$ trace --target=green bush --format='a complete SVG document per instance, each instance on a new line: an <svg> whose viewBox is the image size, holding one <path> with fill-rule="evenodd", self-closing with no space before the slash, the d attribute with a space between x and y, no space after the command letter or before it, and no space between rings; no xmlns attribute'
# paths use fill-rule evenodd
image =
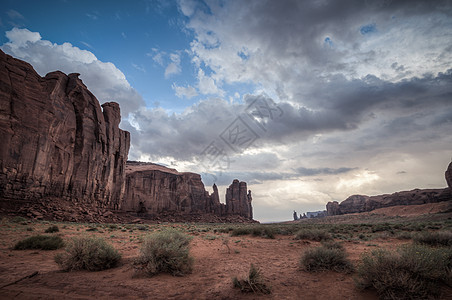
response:
<svg viewBox="0 0 452 300"><path fill-rule="evenodd" d="M65 253L60 253L55 256L55 262L65 271L79 270L98 271L115 267L119 263L121 256L117 250L112 246L104 241L103 239L95 237L79 237L77 238L73 238L71 242L65 247Z"/></svg>
<svg viewBox="0 0 452 300"><path fill-rule="evenodd" d="M427 299L432 297L436 298L440 296L441 288L442 283L451 284L452 248L438 248L436 249L414 244L414 245L403 246L396 251L391 251L379 249L364 255L358 269L358 279L356 280L357 286L363 289L368 288L374 288L382 299Z"/></svg>
<svg viewBox="0 0 452 300"><path fill-rule="evenodd" d="M302 256L300 262L301 267L309 272L313 272L331 270L338 272L342 272L349 273L353 271L353 266L349 260L348 260L346 252L343 248L338 248L337 244L333 247L331 243L332 247L328 247L324 246L318 247L312 249L308 249Z"/></svg>
<svg viewBox="0 0 452 300"><path fill-rule="evenodd" d="M415 235L413 239L415 243L433 246L452 246L452 232L450 231L440 231L438 232L426 232L416 235Z"/></svg>
<svg viewBox="0 0 452 300"><path fill-rule="evenodd" d="M25 239L18 242L14 247L15 250L38 249L45 250L55 250L64 247L64 242L61 237L57 236L36 235L36 236L29 237Z"/></svg>
<svg viewBox="0 0 452 300"><path fill-rule="evenodd" d="M59 232L59 229L57 225L55 225L48 227L45 231L45 233L52 233Z"/></svg>
<svg viewBox="0 0 452 300"><path fill-rule="evenodd" d="M152 234L146 238L140 250L140 256L135 260L134 264L136 268L142 270L150 276L163 272L172 274L174 276L182 276L186 274L191 273L193 265L193 259L189 254L189 245L191 238L187 235L175 230L168 229L157 233Z"/></svg>
<svg viewBox="0 0 452 300"><path fill-rule="evenodd" d="M235 276L232 281L235 288L240 288L241 292L248 293L256 293L271 294L271 289L265 282L261 273L261 270L257 268L252 264L251 265L247 279L239 280Z"/></svg>
<svg viewBox="0 0 452 300"><path fill-rule="evenodd" d="M295 238L296 240L305 239L315 241L320 241L331 240L332 238L330 233L324 230L318 229L301 229L296 233Z"/></svg>

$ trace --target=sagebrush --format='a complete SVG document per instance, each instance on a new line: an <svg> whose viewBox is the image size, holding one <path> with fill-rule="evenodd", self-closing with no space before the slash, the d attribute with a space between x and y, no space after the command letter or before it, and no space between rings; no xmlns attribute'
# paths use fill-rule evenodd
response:
<svg viewBox="0 0 452 300"><path fill-rule="evenodd" d="M370 288L374 288L382 299L421 299L436 298L440 296L441 289L441 285L446 284L452 284L451 276L452 260L452 248L431 248L426 246L413 244L404 246L395 251L379 249L364 255L359 266L357 271L358 277L356 281L358 287L363 289Z"/></svg>
<svg viewBox="0 0 452 300"><path fill-rule="evenodd" d="M348 273L352 272L354 268L352 264L347 257L347 253L341 244L335 243L330 243L323 246L318 247L310 249L304 252L301 258L300 262L301 268L309 272L313 272L331 270L339 272L343 272Z"/></svg>
<svg viewBox="0 0 452 300"><path fill-rule="evenodd" d="M170 229L149 235L145 240L140 250L140 254L134 263L136 269L142 270L150 276L160 273L168 273L178 277L192 272L193 264L193 259L190 255L189 250L189 245L191 238L187 235L175 230L168 230Z"/></svg>
<svg viewBox="0 0 452 300"><path fill-rule="evenodd" d="M98 271L116 267L122 257L119 252L111 245L101 238L93 237L78 237L72 239L65 249L65 253L60 253L55 256L55 262L60 266L62 270L68 271L79 270Z"/></svg>
<svg viewBox="0 0 452 300"><path fill-rule="evenodd" d="M64 247L64 242L62 238L58 236L36 235L27 238L16 243L14 247L15 250L38 249L45 250L55 250Z"/></svg>
<svg viewBox="0 0 452 300"><path fill-rule="evenodd" d="M295 238L296 240L305 239L315 241L322 241L331 240L332 238L331 234L328 232L324 230L318 229L301 229L296 233Z"/></svg>

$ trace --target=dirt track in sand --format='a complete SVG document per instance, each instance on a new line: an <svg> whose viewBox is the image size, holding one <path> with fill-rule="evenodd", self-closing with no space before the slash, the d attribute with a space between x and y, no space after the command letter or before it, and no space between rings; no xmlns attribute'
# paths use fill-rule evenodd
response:
<svg viewBox="0 0 452 300"><path fill-rule="evenodd" d="M66 239L72 236L91 235L103 237L121 252L123 258L119 267L99 272L78 271L69 273L61 272L53 259L54 255L64 250L49 251L35 250L16 251L10 249L14 244L25 237L43 233L49 225L44 223L16 224L1 222L0 227L0 287L38 271L38 275L0 289L0 299L197 299L378 299L375 293L359 291L354 284L353 275L332 272L310 273L300 270L298 264L301 255L306 249L320 245L316 242L299 240L294 240L292 236L276 236L275 240L249 236L231 237L226 233L203 232L198 230L192 231L191 253L195 260L193 273L184 277L175 277L165 274L158 275L150 278L136 275L131 263L138 254L141 241L151 231L129 230L122 227L111 229L99 227L99 231L87 232L89 225L72 223L59 224L60 232L56 233ZM233 288L231 279L236 276L241 279L246 276L251 263L259 267L272 289L272 294L268 295L244 294ZM410 241L387 239L383 236L369 241L353 240L344 242L344 246L352 262L357 263L362 253L379 247L386 248L393 248ZM149 225L150 230L157 230L163 226L175 227L184 225L169 224L167 225ZM228 240L229 251L224 241ZM27 227L31 227L34 231L27 231ZM445 295L452 295L448 290Z"/></svg>

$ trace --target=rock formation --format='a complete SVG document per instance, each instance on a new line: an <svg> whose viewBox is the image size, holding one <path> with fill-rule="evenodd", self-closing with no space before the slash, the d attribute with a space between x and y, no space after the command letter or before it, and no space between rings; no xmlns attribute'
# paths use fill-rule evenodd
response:
<svg viewBox="0 0 452 300"><path fill-rule="evenodd" d="M136 212L154 216L171 213L184 214L211 214L219 216L234 215L240 216L252 220L251 191L248 192L246 183L234 180L227 190L226 195L226 204L220 203L218 189L214 183L212 196L206 191L199 174L187 172L181 172L159 165L151 163L133 162L128 162L126 169L126 177L125 196L121 208L130 212Z"/></svg>
<svg viewBox="0 0 452 300"><path fill-rule="evenodd" d="M382 195L373 196L359 195L352 195L340 203L336 201L328 202L326 206L328 216L365 212L380 208L401 205L417 205L429 203L434 203L452 200L452 190L451 186L452 182L452 161L445 173L445 178L449 188L441 189L415 189L411 191L405 191Z"/></svg>
<svg viewBox="0 0 452 300"><path fill-rule="evenodd" d="M251 191L247 191L247 186L246 182L240 182L236 178L226 191L226 210L227 214L235 215L240 215L246 218L251 219L253 218L251 202L252 200Z"/></svg>
<svg viewBox="0 0 452 300"><path fill-rule="evenodd" d="M247 193L246 183L235 180L228 190L227 204L220 204L218 189L214 184L212 196L206 191L199 174L178 172L155 164L132 162L126 166L130 140L129 133L119 129L120 117L119 104L111 102L101 105L75 73L67 75L58 71L49 73L44 77L39 76L29 64L5 54L0 49L0 211L18 212L37 219L48 218L58 220L96 222L122 220L128 219L124 212L133 212L132 216L140 214L157 218L163 216L209 215L213 218L191 218L190 221L252 221L251 192ZM227 215L229 219L217 219ZM114 216L111 210L117 211Z"/></svg>
<svg viewBox="0 0 452 300"><path fill-rule="evenodd" d="M119 129L120 116L119 105L115 103L106 103L101 107L95 97L78 78L79 74L65 74L58 71L50 73L43 77L39 76L29 64L5 54L0 49L0 198L4 204L25 200L31 201L45 197L58 197L75 202L95 203L97 207L118 208L124 192L125 169L130 141L129 133Z"/></svg>
<svg viewBox="0 0 452 300"><path fill-rule="evenodd" d="M126 173L125 196L121 206L122 210L141 214L152 217L171 215L210 214L218 216L240 216L246 219L252 220L251 192L247 193L247 188L246 183L235 180L227 190L226 197L226 204L220 203L217 185L213 184L213 192L211 196L206 190L199 174L187 172L182 172L159 165L151 163L135 162L128 162L126 168Z"/></svg>
<svg viewBox="0 0 452 300"><path fill-rule="evenodd" d="M449 188L452 189L452 162L451 162L448 167L448 168L445 173L446 182L447 182Z"/></svg>
<svg viewBox="0 0 452 300"><path fill-rule="evenodd" d="M213 203L211 197L205 189L199 174L185 172L181 172L152 163L128 162L126 168L126 175L125 196L121 208L126 211L146 213L152 215L157 215L161 213L175 212L184 213L214 213L219 210L216 206L220 205L219 198L217 203Z"/></svg>
<svg viewBox="0 0 452 300"><path fill-rule="evenodd" d="M410 191L404 191L391 194L373 196L359 195L352 195L340 203L336 201L328 202L326 206L328 216L371 211L380 208L401 205L416 205L428 203L433 203L452 200L452 193L450 188L444 189L417 189Z"/></svg>

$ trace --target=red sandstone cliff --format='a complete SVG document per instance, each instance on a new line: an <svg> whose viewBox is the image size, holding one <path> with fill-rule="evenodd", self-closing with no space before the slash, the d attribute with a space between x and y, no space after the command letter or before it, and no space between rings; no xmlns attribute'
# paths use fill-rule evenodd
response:
<svg viewBox="0 0 452 300"><path fill-rule="evenodd" d="M61 220L99 222L125 220L138 213L157 218L191 215L190 221L231 221L236 222L252 220L251 194L246 192L246 183L235 180L228 190L225 204L220 203L217 186L213 186L214 192L211 196L205 189L199 174L178 172L155 164L131 162L126 166L130 140L129 133L119 129L120 117L119 104L111 102L100 105L95 97L78 78L79 74L65 74L58 71L49 73L44 77L39 76L29 64L5 54L0 49L0 211L18 212L31 217ZM112 215L111 209L118 210L118 215ZM125 211L134 213L130 216L124 215Z"/></svg>
<svg viewBox="0 0 452 300"><path fill-rule="evenodd" d="M213 189L214 191L211 196L206 190L199 174L187 172L181 172L159 165L151 163L135 162L127 162L126 173L125 196L121 206L122 210L141 214L152 217L173 214L173 215L208 214L214 215L219 217L232 216L239 216L252 221L251 192L247 193L247 187L245 182L234 181L227 190L226 197L226 204L220 203L217 186L214 184Z"/></svg>
<svg viewBox="0 0 452 300"><path fill-rule="evenodd" d="M130 138L128 132L119 129L120 116L119 105L112 102L101 106L95 97L78 78L78 74L65 74L59 71L50 73L43 77L39 76L29 64L5 54L0 49L0 198L4 203L25 199L31 201L45 197L53 196L79 202L92 202L98 207L118 208L124 192L125 168L129 147Z"/></svg>

